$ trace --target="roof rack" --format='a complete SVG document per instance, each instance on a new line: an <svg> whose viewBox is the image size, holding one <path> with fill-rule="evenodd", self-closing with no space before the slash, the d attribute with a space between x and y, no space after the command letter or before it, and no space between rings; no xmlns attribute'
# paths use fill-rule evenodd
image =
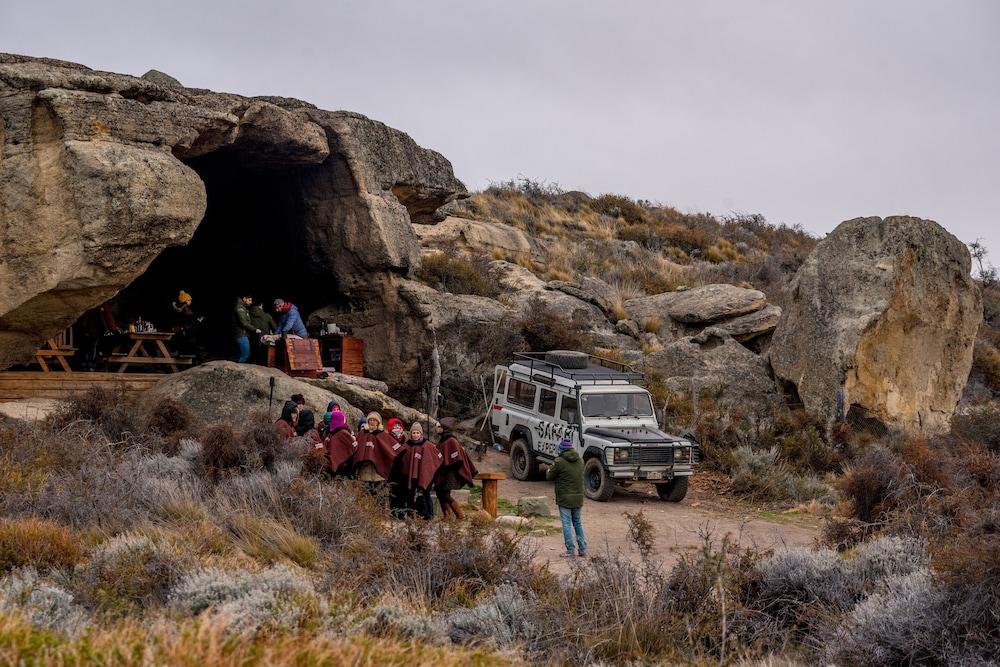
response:
<svg viewBox="0 0 1000 667"><path fill-rule="evenodd" d="M597 384L641 384L645 379L644 374L634 370L630 365L588 353L588 366L583 369L567 369L558 364L546 360L544 352L514 353L514 359L529 367L529 379L547 381L554 384L557 377L567 379L578 383Z"/></svg>

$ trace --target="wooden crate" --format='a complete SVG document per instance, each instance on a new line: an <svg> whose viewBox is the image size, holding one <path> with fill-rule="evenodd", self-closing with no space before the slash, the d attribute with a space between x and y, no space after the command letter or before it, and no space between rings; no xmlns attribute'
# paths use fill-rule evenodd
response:
<svg viewBox="0 0 1000 667"><path fill-rule="evenodd" d="M361 338L344 337L343 342L342 353L341 372L345 374L360 377L364 377L364 342Z"/></svg>

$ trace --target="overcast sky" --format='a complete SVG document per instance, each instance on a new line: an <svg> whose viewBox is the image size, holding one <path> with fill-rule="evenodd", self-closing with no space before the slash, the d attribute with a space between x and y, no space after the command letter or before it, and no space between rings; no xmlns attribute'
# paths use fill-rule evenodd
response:
<svg viewBox="0 0 1000 667"><path fill-rule="evenodd" d="M758 211L774 222L799 223L818 234L831 230L839 221L857 216L907 214L936 219L965 242L984 236L1000 265L1000 5L994 0L718 1L417 1L121 1L60 2L0 0L0 51L67 59L100 69L136 74L159 68L187 85L247 94L275 94L302 98L325 108L359 111L410 133L422 145L442 152L471 189L521 174L593 193L616 192L663 202L687 211Z"/></svg>

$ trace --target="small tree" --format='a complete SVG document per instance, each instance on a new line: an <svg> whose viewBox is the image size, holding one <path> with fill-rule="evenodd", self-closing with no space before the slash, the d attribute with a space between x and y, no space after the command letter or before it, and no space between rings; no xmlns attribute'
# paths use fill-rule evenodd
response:
<svg viewBox="0 0 1000 667"><path fill-rule="evenodd" d="M998 283L998 273L997 268L990 263L988 258L989 252L981 238L980 238L968 244L972 258L976 262L978 269L978 275L984 287L992 287Z"/></svg>

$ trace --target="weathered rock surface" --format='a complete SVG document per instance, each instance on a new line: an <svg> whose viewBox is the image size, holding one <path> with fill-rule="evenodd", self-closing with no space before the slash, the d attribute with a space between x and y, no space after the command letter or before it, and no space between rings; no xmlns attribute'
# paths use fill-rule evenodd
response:
<svg viewBox="0 0 1000 667"><path fill-rule="evenodd" d="M440 248L452 246L471 250L478 254L490 255L495 252L508 256L529 256L536 251L536 245L531 238L519 230L511 226L449 216L437 224L415 224L414 230L422 246Z"/></svg>
<svg viewBox="0 0 1000 667"><path fill-rule="evenodd" d="M970 371L975 336L982 318L981 296L970 277L970 255L964 244L933 221L907 217L872 218L847 220L820 242L800 269L792 285L792 299L776 328L770 350L770 360L776 376L795 389L808 410L834 420L856 405L870 416L913 433L935 434L946 430Z"/></svg>
<svg viewBox="0 0 1000 667"><path fill-rule="evenodd" d="M725 331L739 341L745 341L773 331L776 327L782 312L780 306L769 304L755 312L719 322L713 325Z"/></svg>
<svg viewBox="0 0 1000 667"><path fill-rule="evenodd" d="M522 517L542 517L551 515L549 500L548 496L521 496L517 502L517 514Z"/></svg>
<svg viewBox="0 0 1000 667"><path fill-rule="evenodd" d="M502 292L539 291L545 289L545 282L529 270L517 264L501 260L495 260L489 264L487 269L489 278L495 283Z"/></svg>
<svg viewBox="0 0 1000 667"><path fill-rule="evenodd" d="M712 284L672 293L673 297L665 302L666 312L672 320L688 324L700 324L711 323L757 311L766 306L766 297L763 292L727 284Z"/></svg>
<svg viewBox="0 0 1000 667"><path fill-rule="evenodd" d="M381 299L390 274L409 274L419 263L419 245L410 223L433 220L439 207L465 193L445 157L420 147L405 134L355 113L323 111L298 100L276 97L253 98L189 88L155 70L141 78L93 70L73 63L0 53L0 367L28 360L37 344L71 324L82 312L105 301L140 275L165 248L188 244L206 212L205 159L211 159L219 174L228 173L221 160L230 159L242 169L282 179L282 232L300 240L301 255L287 259L307 268L309 282L335 284L339 294L354 299Z"/></svg>
<svg viewBox="0 0 1000 667"><path fill-rule="evenodd" d="M596 306L610 319L615 319L614 296L611 287L604 281L596 278L584 276L576 283L561 281L551 281L546 284L546 288L559 291Z"/></svg>
<svg viewBox="0 0 1000 667"><path fill-rule="evenodd" d="M283 402L295 393L303 394L307 406L320 418L330 400L338 400L350 423L356 423L363 416L360 410L343 397L307 382L289 377L279 370L227 361L213 361L184 371L166 376L141 395L139 401L140 408L150 405L161 397L167 396L185 403L201 418L207 421L229 420L237 423L245 420L247 415L256 411L268 412L272 418L278 419ZM275 379L274 403L269 407L269 383L271 378Z"/></svg>
<svg viewBox="0 0 1000 667"><path fill-rule="evenodd" d="M721 402L731 405L750 404L765 405L778 400L775 384L768 374L764 360L739 343L725 331L716 327L710 327L696 336L689 336L676 341L645 358L643 366L646 373L654 373L663 379L671 390L690 395L693 387L700 395L718 393Z"/></svg>

